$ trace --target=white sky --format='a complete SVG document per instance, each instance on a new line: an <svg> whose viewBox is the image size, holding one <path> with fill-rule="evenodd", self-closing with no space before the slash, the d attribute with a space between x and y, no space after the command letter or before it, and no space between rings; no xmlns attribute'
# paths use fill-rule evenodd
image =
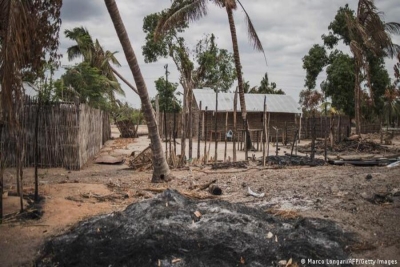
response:
<svg viewBox="0 0 400 267"><path fill-rule="evenodd" d="M348 3L354 11L358 1L350 0L241 0L252 20L264 48L268 63L266 66L262 53L254 51L248 40L244 15L240 8L235 12L235 19L244 78L252 86L259 85L264 73L268 72L270 82L274 82L297 102L299 93L304 87L305 71L302 67L302 58L306 55L314 43L322 44L321 35L328 34L328 26L336 14L338 9ZM97 38L105 50L118 51L117 57L122 66L118 71L134 85L134 80L127 64L117 36L103 0L64 0L61 15L63 22L60 34L60 51L63 55L62 65L72 65L76 62L68 62L66 49L75 43L65 38L64 30L82 26L88 29L93 39ZM142 29L144 16L158 12L170 5L170 0L116 0L119 9L140 65L141 70L146 82L150 97L156 96L154 81L164 74L164 65L168 63L170 72L169 81L178 82L179 74L171 59L161 59L155 63L148 64L144 63L141 47L145 44L145 35ZM190 49L206 34L214 33L217 38L218 46L232 52L232 47L226 10L215 7L210 0L208 7L208 15L196 22L190 24L184 36ZM395 21L400 22L400 5L398 0L376 0L376 4L380 11L385 12L384 20L388 22ZM126 101L136 108L140 107L140 100L138 96L121 82L126 94ZM387 60L386 65L390 76L393 77L393 70L394 60ZM317 88L326 75L322 72L317 82ZM396 43L400 44L400 38L397 36L393 38Z"/></svg>

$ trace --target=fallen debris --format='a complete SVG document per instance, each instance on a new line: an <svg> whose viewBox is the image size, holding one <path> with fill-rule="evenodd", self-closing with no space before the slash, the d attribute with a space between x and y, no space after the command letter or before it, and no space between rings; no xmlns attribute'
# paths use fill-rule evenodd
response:
<svg viewBox="0 0 400 267"><path fill-rule="evenodd" d="M394 153L398 153L398 150L389 148L386 146L381 145L375 142L363 139L358 141L356 140L352 140L344 141L337 143L332 147L329 144L328 151L330 154L350 152L356 152L374 154L378 154L391 152ZM324 154L325 143L322 141L316 142L315 147L317 154ZM307 153L310 149L310 145L298 147L298 151L302 153Z"/></svg>
<svg viewBox="0 0 400 267"><path fill-rule="evenodd" d="M347 159L333 160L328 160L328 164L329 163L333 165L341 165L350 164L354 166L389 166L393 167L397 165L396 164L392 165L394 163L390 163L397 159L383 158L369 159L357 158L348 160Z"/></svg>
<svg viewBox="0 0 400 267"><path fill-rule="evenodd" d="M125 160L121 157L114 157L110 155L106 155L98 157L95 161L98 164L121 164L125 162Z"/></svg>
<svg viewBox="0 0 400 267"><path fill-rule="evenodd" d="M374 204L382 205L380 204L388 204L393 203L393 194L389 193L375 193L372 198L366 200Z"/></svg>
<svg viewBox="0 0 400 267"><path fill-rule="evenodd" d="M207 193L204 194L200 192L195 191L191 191L177 190L178 193L182 195L191 199L196 199L200 200L205 199L212 199L217 197L215 195L211 195ZM146 188L142 190L149 191L159 193L163 192L167 190L171 190L168 188ZM222 190L221 193L222 195Z"/></svg>
<svg viewBox="0 0 400 267"><path fill-rule="evenodd" d="M400 166L400 160L398 161L397 161L387 165L388 168L391 168Z"/></svg>
<svg viewBox="0 0 400 267"><path fill-rule="evenodd" d="M344 140L347 141L358 141L362 138L361 137L360 135L351 135L353 136L345 137Z"/></svg>
<svg viewBox="0 0 400 267"><path fill-rule="evenodd" d="M153 164L152 159L152 151L150 146L149 146L141 152L135 157L134 158L129 160L129 165L132 169L142 171L151 169Z"/></svg>
<svg viewBox="0 0 400 267"><path fill-rule="evenodd" d="M239 161L237 162L228 162L216 163L212 165L211 169L215 170L218 169L238 168L248 169L248 163L245 161Z"/></svg>
<svg viewBox="0 0 400 267"><path fill-rule="evenodd" d="M299 218L300 216L296 211L292 210L283 210L271 208L272 209L268 209L266 212L271 214L275 216L279 216L286 219L292 219Z"/></svg>
<svg viewBox="0 0 400 267"><path fill-rule="evenodd" d="M209 182L199 185L194 185L193 188L189 188L191 189L204 190L208 188L213 184L217 182L217 179L213 179L215 180L212 180Z"/></svg>
<svg viewBox="0 0 400 267"><path fill-rule="evenodd" d="M249 188L251 187L248 187L248 194L255 197L260 198L264 197L265 195L265 193L256 193Z"/></svg>
<svg viewBox="0 0 400 267"><path fill-rule="evenodd" d="M101 202L112 201L114 202L124 200L130 197L128 192L114 192L110 194L104 195L89 192L87 193L82 193L78 196L67 196L65 199L73 201L82 203L86 201L87 200L94 200L97 202Z"/></svg>
<svg viewBox="0 0 400 267"><path fill-rule="evenodd" d="M286 266L293 266L302 259L309 258L316 260L333 259L346 259L349 255L345 248L353 243L353 234L344 232L335 222L316 218L287 219L266 213L261 210L219 200L207 201L196 201L185 197L172 190L167 190L154 198L130 205L123 211L94 217L80 223L67 232L48 241L34 264L39 267L52 266L176 266L184 267L193 266L237 266L243 263L247 266L276 266L281 259L286 259ZM193 221L194 211L201 212L201 219ZM272 230L275 237L270 239L266 238ZM326 263L318 266L330 266Z"/></svg>
<svg viewBox="0 0 400 267"><path fill-rule="evenodd" d="M290 156L290 154L286 154L283 156L268 156L266 162L267 160L268 165L291 166L289 165L300 166L321 166L325 164L325 161L321 159L317 159L311 160L311 158L306 156L296 156L294 155ZM262 165L262 158L259 162L259 165Z"/></svg>

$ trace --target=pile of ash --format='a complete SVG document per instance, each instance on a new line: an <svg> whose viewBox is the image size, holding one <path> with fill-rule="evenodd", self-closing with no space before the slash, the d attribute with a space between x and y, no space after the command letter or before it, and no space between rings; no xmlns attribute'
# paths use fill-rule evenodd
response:
<svg viewBox="0 0 400 267"><path fill-rule="evenodd" d="M327 150L330 152L358 152L375 154L379 154L383 152L389 152L393 150L385 146L379 144L375 142L366 140L357 141L353 140L346 140L339 143L335 143L333 147L331 147L328 141ZM324 153L325 143L324 141L317 141L315 144L316 154L320 154ZM305 153L309 153L311 145L309 144L305 146L299 147L299 152ZM397 151L392 151L395 152Z"/></svg>
<svg viewBox="0 0 400 267"><path fill-rule="evenodd" d="M281 217L276 217L261 210L219 200L199 201L186 198L175 191L167 190L155 198L132 204L123 211L95 217L80 223L69 231L48 241L36 262L36 266L173 266L177 267L188 266L277 266L280 261L292 259L292 266L304 259L320 260L331 259L343 260L349 256L344 247L351 242L352 234L346 233L333 222L327 220L308 218L285 219Z"/></svg>
<svg viewBox="0 0 400 267"><path fill-rule="evenodd" d="M300 166L304 165L313 166L321 166L325 164L325 161L321 159L317 159L311 160L311 158L307 156L303 156L293 155L292 156L288 155L283 155L285 156L268 156L266 159L268 165L274 165L289 166L287 165Z"/></svg>

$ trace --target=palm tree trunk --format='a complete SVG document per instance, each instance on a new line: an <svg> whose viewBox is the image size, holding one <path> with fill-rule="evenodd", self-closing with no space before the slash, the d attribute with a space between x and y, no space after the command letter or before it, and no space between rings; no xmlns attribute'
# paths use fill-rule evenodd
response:
<svg viewBox="0 0 400 267"><path fill-rule="evenodd" d="M354 90L355 110L355 118L356 130L356 134L360 134L360 90L359 73L359 69L356 63L355 70L355 86Z"/></svg>
<svg viewBox="0 0 400 267"><path fill-rule="evenodd" d="M0 152L0 224L2 224L3 218L3 200L4 184L4 178L3 180L4 174L4 157L3 153ZM0 120L0 144L2 143L3 131L3 125L4 125L2 120Z"/></svg>
<svg viewBox="0 0 400 267"><path fill-rule="evenodd" d="M242 70L240 59L238 44L235 25L233 14L231 7L228 6L230 5L226 5L226 9L228 16L229 23L232 41L234 57L235 62L235 66L237 74L239 91L239 98L241 109L241 111L243 119L245 119L247 114L246 109L246 105L245 100L243 83Z"/></svg>
<svg viewBox="0 0 400 267"><path fill-rule="evenodd" d="M232 8L228 5L226 5L226 9L228 16L229 23L232 41L234 57L235 62L235 66L237 74L239 91L239 99L241 108L241 112L244 123L245 129L246 139L251 145L251 137L248 133L248 128L247 113L245 99L243 81L239 51L237 38L235 24L233 16ZM245 147L245 160L249 159L248 158L248 154L247 141Z"/></svg>
<svg viewBox="0 0 400 267"><path fill-rule="evenodd" d="M105 0L105 3L124 51L125 56L135 81L142 104L143 109L148 128L149 135L151 142L152 155L153 159L153 169L152 182L159 182L163 180L167 180L170 173L169 167L164 156L161 139L160 138L157 124L144 79L141 73L139 65L122 20L117 6L114 0Z"/></svg>
<svg viewBox="0 0 400 267"><path fill-rule="evenodd" d="M139 93L137 89L128 81L114 68L111 66L110 66L114 74L118 76L126 85L132 89L135 93L139 95Z"/></svg>
<svg viewBox="0 0 400 267"><path fill-rule="evenodd" d="M366 61L364 65L365 70L367 77L367 83L369 90L371 102L372 107L375 107L375 100L374 91L372 87L371 79L370 66L368 62Z"/></svg>

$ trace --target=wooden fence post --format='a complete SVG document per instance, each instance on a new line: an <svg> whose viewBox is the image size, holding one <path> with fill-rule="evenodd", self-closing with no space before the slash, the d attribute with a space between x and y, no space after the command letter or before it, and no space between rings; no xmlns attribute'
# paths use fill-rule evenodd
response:
<svg viewBox="0 0 400 267"><path fill-rule="evenodd" d="M205 126L204 129L205 131L204 144L205 142L204 147L204 164L207 164L208 162L207 145L207 129L208 131L207 122L207 111L208 107L206 105L205 109L204 118L205 124L204 122Z"/></svg>
<svg viewBox="0 0 400 267"><path fill-rule="evenodd" d="M269 152L270 138L270 113L266 113L268 114L267 129L267 157L269 156Z"/></svg>
<svg viewBox="0 0 400 267"><path fill-rule="evenodd" d="M228 124L228 112L226 112L225 130L225 134L224 135L225 141L224 156L224 162L226 161L227 155L227 140Z"/></svg>
<svg viewBox="0 0 400 267"><path fill-rule="evenodd" d="M266 129L266 118L267 114L266 112L267 108L266 99L266 95L264 98L264 104L263 121L263 133L262 137L263 147L262 149L263 153L263 165L265 168L266 162L266 140L267 136Z"/></svg>
<svg viewBox="0 0 400 267"><path fill-rule="evenodd" d="M202 118L201 117L202 113L202 101L200 101L199 104L198 121L198 138L197 155L197 159L200 159L200 148L201 132L201 126Z"/></svg>
<svg viewBox="0 0 400 267"><path fill-rule="evenodd" d="M233 141L233 162L235 162L237 161L236 152L236 148L237 132L237 117L236 119L237 113L237 101L238 89L236 89L234 97L234 104L233 121Z"/></svg>
<svg viewBox="0 0 400 267"><path fill-rule="evenodd" d="M215 155L214 162L217 163L218 149L217 131L218 117L218 89L216 92L216 98L215 115L215 123L214 127L215 133Z"/></svg>

